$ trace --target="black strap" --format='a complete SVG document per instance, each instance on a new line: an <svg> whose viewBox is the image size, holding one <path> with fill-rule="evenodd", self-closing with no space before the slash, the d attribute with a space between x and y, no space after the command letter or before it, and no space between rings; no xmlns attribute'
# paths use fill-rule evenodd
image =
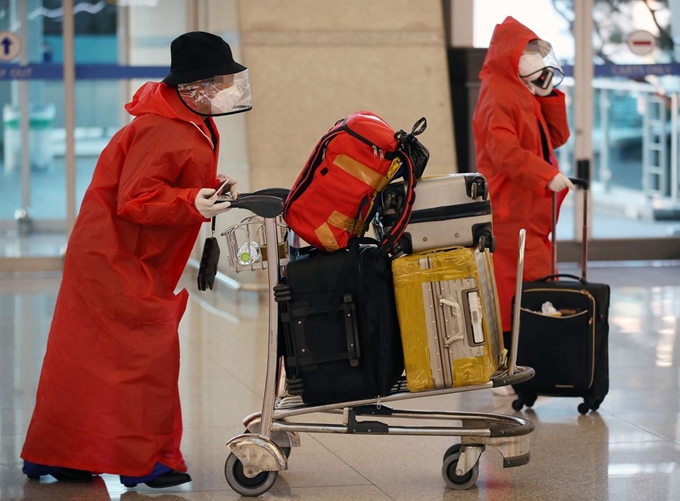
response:
<svg viewBox="0 0 680 501"><path fill-rule="evenodd" d="M329 315L334 319L339 310L345 294L348 282L352 276L352 266L359 257L359 248L360 244L371 245L378 245L378 242L374 239L366 237L351 237L348 242L346 253L348 254L345 261L342 266L339 275L334 298L331 304Z"/></svg>
<svg viewBox="0 0 680 501"><path fill-rule="evenodd" d="M206 118L204 121L211 135L211 138L213 146L213 151L215 151L217 147L217 136L211 124L210 118Z"/></svg>
<svg viewBox="0 0 680 501"><path fill-rule="evenodd" d="M540 120L538 120L538 124L540 135L541 143L542 147L543 157L546 162L551 163L550 158L550 153L546 134Z"/></svg>

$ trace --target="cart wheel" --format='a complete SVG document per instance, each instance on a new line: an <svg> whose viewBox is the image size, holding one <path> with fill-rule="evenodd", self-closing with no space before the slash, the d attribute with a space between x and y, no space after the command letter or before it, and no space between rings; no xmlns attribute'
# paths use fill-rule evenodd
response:
<svg viewBox="0 0 680 501"><path fill-rule="evenodd" d="M584 401L583 403L579 404L578 408L578 412L583 415L587 414L589 412L590 408Z"/></svg>
<svg viewBox="0 0 680 501"><path fill-rule="evenodd" d="M459 456L462 446L460 443L457 443L448 448L444 454L443 459L444 461L450 456L453 454L458 454Z"/></svg>
<svg viewBox="0 0 680 501"><path fill-rule="evenodd" d="M526 401L524 405L529 408L533 407L537 399L537 396L533 396L526 400Z"/></svg>
<svg viewBox="0 0 680 501"><path fill-rule="evenodd" d="M279 472L273 471L262 472L253 478L248 478L243 471L243 466L241 462L234 454L230 454L227 459L225 465L225 476L227 481L231 488L242 496L255 497L267 492L273 485Z"/></svg>
<svg viewBox="0 0 680 501"><path fill-rule="evenodd" d="M453 489L458 490L464 490L469 488L474 485L478 477L479 471L478 463L475 464L472 469L460 477L456 473L456 468L459 461L460 454L450 454L444 461L442 468L442 476L447 485Z"/></svg>
<svg viewBox="0 0 680 501"><path fill-rule="evenodd" d="M517 399L512 402L512 408L516 411L521 411L524 405L524 403L519 399Z"/></svg>

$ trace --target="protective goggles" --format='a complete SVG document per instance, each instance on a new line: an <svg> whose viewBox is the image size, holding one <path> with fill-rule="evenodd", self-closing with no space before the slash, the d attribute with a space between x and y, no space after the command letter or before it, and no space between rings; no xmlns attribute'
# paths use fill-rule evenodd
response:
<svg viewBox="0 0 680 501"><path fill-rule="evenodd" d="M252 109L252 100L248 74L248 69L235 74L217 76L207 79L184 84L178 84L177 91L182 101L191 111L204 116L219 116L240 113Z"/></svg>
<svg viewBox="0 0 680 501"><path fill-rule="evenodd" d="M537 88L547 89L551 82L554 88L560 85L564 78L564 73L562 68L556 57L551 44L543 40L534 40L529 42L523 52L525 55L529 54L536 55L536 63L527 68L520 64L519 73L520 78L535 85Z"/></svg>

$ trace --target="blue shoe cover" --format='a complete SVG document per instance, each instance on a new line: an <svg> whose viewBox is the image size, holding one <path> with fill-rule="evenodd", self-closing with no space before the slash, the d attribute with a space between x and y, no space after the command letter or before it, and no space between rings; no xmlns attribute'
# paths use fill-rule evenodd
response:
<svg viewBox="0 0 680 501"><path fill-rule="evenodd" d="M62 482L88 482L92 480L93 476L90 472L76 469L54 466L43 465L24 460L24 464L22 470L27 477L33 479L39 479L41 476L50 475Z"/></svg>
<svg viewBox="0 0 680 501"><path fill-rule="evenodd" d="M49 466L37 464L29 461L24 460L24 464L22 470L22 472L30 478L38 478L45 475L51 475L51 474L59 471L61 469L59 467Z"/></svg>
<svg viewBox="0 0 680 501"><path fill-rule="evenodd" d="M127 487L133 487L141 483L145 483L153 480L161 475L174 471L172 469L160 463L156 463L151 473L145 476L141 476L137 477L133 476L120 476L120 482Z"/></svg>

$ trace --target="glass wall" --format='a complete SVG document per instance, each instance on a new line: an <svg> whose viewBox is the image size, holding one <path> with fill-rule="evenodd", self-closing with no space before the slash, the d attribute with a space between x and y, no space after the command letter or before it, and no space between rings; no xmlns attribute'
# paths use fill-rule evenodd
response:
<svg viewBox="0 0 680 501"><path fill-rule="evenodd" d="M74 0L74 57L76 66L75 101L75 179L68 179L65 159L66 141L63 71L63 6L61 0L10 0L7 9L0 9L0 31L12 32L22 48L15 58L0 61L0 104L3 114L0 132L0 258L57 258L63 253L67 239L66 231L67 183L74 184L76 211L88 186L99 155L112 136L128 119L123 107L137 87L132 82L136 63L159 67L158 75L143 80L161 79L169 66L169 47L171 40L186 28L186 8L184 0L170 0L161 5L154 1L139 4ZM172 20L158 21L168 17L160 11L172 10ZM152 52L153 58L144 57Z"/></svg>
<svg viewBox="0 0 680 501"><path fill-rule="evenodd" d="M0 87L0 106L2 110L0 161L2 165L0 179L0 255L15 257L26 255L30 256L55 255L63 245L65 239L43 234L42 230L55 228L55 220L65 216L65 203L63 177L61 186L55 186L55 178L63 167L55 156L53 136L55 129L59 127L55 103L51 95L50 82L42 78L27 78L31 72L2 68ZM45 41L45 15L35 15L40 12L43 6L39 0L5 2L6 6L0 12L0 30L14 34L4 38L8 42L3 46L2 61L31 65L41 64L50 59L49 49ZM62 36L57 29L52 29L56 37ZM63 91L58 101L63 101Z"/></svg>
<svg viewBox="0 0 680 501"><path fill-rule="evenodd" d="M0 30L12 49L8 55L4 45L0 45L0 107L4 115L0 125L0 272L43 269L60 270L73 208L78 211L100 153L117 130L131 119L123 107L145 81L160 81L170 69L170 42L182 32L202 30L218 34L230 43L236 57L240 57L237 0L199 0L127 1L73 0L75 84L74 131L75 166L66 165L66 125L65 92L63 63L65 42L63 0L1 0L0 5ZM244 117L216 119L223 141L218 169L237 177L248 188L247 144Z"/></svg>
<svg viewBox="0 0 680 501"><path fill-rule="evenodd" d="M673 55L671 12L668 1L621 0L594 0L593 15L593 51L595 68L592 137L593 150L592 179L593 220L591 230L593 239L633 239L676 236L680 233L680 205L678 201L678 137L677 130L679 74ZM474 29L474 46L487 47L494 27L509 14L552 43L557 55L569 75L574 61L574 0L539 0L532 2L506 2L502 0L475 0ZM560 88L567 94L572 135L569 142L557 151L562 171L575 176L573 165L574 132L573 123L573 78L567 77ZM574 196L568 196L563 207L557 232L559 240L571 240L580 229L575 227L573 211Z"/></svg>
<svg viewBox="0 0 680 501"><path fill-rule="evenodd" d="M22 47L17 57L6 63L23 65L24 70L9 66L3 74L9 79L0 84L0 101L3 111L0 158L2 165L0 196L0 257L54 257L62 254L66 241L66 205L67 181L65 160L64 87L61 72L63 61L63 12L61 0L12 0L8 10L2 11L3 30L16 33ZM77 199L79 204L91 176L93 159L101 150L102 131L117 127L116 99L111 100L111 88L117 96L117 82L78 81L75 89L76 99L83 98L87 104L76 110ZM113 3L74 2L75 63L117 63L117 8ZM24 74L25 80L11 80L12 76ZM96 134L100 140L96 146L91 139ZM48 78L32 78L42 74Z"/></svg>

